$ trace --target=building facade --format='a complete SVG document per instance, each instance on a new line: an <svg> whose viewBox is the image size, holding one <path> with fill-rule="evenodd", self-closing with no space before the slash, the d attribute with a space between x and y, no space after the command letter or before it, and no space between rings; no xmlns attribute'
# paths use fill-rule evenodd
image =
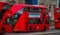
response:
<svg viewBox="0 0 60 35"><path fill-rule="evenodd" d="M60 6L60 0L59 1L59 8Z"/></svg>
<svg viewBox="0 0 60 35"><path fill-rule="evenodd" d="M43 2L42 2L44 6L47 6L47 9L50 13L51 11L51 20L54 20L54 8L58 8L59 6L59 0L43 0Z"/></svg>
<svg viewBox="0 0 60 35"><path fill-rule="evenodd" d="M7 2L7 0L0 0L0 2Z"/></svg>

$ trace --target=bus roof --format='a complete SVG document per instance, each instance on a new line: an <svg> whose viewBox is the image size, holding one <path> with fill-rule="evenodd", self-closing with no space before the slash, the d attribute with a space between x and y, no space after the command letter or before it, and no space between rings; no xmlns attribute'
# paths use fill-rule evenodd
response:
<svg viewBox="0 0 60 35"><path fill-rule="evenodd" d="M10 9L11 11L15 13L19 10L26 7L38 8L48 8L46 6L40 5L41 6L37 5L33 5L21 4L17 4L13 5Z"/></svg>
<svg viewBox="0 0 60 35"><path fill-rule="evenodd" d="M27 7L38 8L48 8L46 6L40 5L24 5Z"/></svg>
<svg viewBox="0 0 60 35"><path fill-rule="evenodd" d="M2 4L10 4L7 2L0 2Z"/></svg>

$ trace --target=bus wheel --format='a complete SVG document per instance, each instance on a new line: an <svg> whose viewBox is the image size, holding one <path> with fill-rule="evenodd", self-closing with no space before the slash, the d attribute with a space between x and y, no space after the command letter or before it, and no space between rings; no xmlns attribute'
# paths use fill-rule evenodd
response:
<svg viewBox="0 0 60 35"><path fill-rule="evenodd" d="M1 32L4 33L5 33L5 29L3 27Z"/></svg>
<svg viewBox="0 0 60 35"><path fill-rule="evenodd" d="M32 32L32 27L30 25L30 32Z"/></svg>
<svg viewBox="0 0 60 35"><path fill-rule="evenodd" d="M44 26L44 31L46 31L46 26Z"/></svg>

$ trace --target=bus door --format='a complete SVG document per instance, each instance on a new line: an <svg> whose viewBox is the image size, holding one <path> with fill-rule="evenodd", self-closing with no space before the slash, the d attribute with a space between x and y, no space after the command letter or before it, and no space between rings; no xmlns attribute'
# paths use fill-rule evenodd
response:
<svg viewBox="0 0 60 35"><path fill-rule="evenodd" d="M43 22L42 17L43 15L42 8L31 8L31 12L30 10L28 17L29 17L28 20L28 24L27 22L28 26L28 30L31 31L40 31L44 29L39 27L42 27ZM38 28L37 29L37 27L38 27Z"/></svg>
<svg viewBox="0 0 60 35"><path fill-rule="evenodd" d="M42 23L42 20L40 20L41 14L39 13L29 13L28 24L28 30L31 31L40 31L40 27ZM38 28L37 29L37 27L38 27Z"/></svg>

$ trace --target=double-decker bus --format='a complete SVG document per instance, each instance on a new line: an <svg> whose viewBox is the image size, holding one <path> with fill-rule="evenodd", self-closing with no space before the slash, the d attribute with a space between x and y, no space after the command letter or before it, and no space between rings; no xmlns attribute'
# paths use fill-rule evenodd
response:
<svg viewBox="0 0 60 35"><path fill-rule="evenodd" d="M23 32L34 31L38 31L49 30L49 25L50 27L49 23L48 19L49 21L49 18L47 8L47 7L41 5L39 6L30 5L22 4L16 4L18 5L14 5L10 8L10 12L8 11L7 10L5 14L4 15L3 20L1 20L1 24L2 24L5 32ZM8 12L9 12L9 13L8 14ZM9 15L9 16L8 17L8 15ZM5 24L5 25L4 26L4 24ZM1 29L0 28L0 30L1 30Z"/></svg>
<svg viewBox="0 0 60 35"><path fill-rule="evenodd" d="M0 32L3 32L4 29L3 27L3 23L2 22L5 21L3 19L5 19L5 17L7 15L7 12L6 11L8 11L10 9L11 5L8 2L0 2ZM9 12L8 12L9 13ZM6 15L5 15L6 14ZM5 15L5 16L4 15ZM7 29L7 28L6 29Z"/></svg>
<svg viewBox="0 0 60 35"><path fill-rule="evenodd" d="M60 29L60 8L55 8L54 11L54 15L55 27L56 29Z"/></svg>

